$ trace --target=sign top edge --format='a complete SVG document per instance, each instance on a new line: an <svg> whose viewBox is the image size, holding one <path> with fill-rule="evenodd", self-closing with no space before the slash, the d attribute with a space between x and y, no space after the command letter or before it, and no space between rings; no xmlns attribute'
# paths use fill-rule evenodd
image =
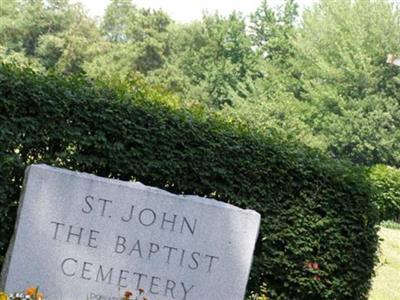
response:
<svg viewBox="0 0 400 300"><path fill-rule="evenodd" d="M155 187L146 185L138 181L127 181L111 178L103 177L88 173L55 167L45 164L31 164L26 169L26 176L32 171L36 169L49 171L67 175L70 176L78 176L85 179L92 180L99 182L116 185L132 188L148 188L153 193L162 194L179 198L182 200L188 200L196 202L200 204L206 205L210 205L222 208L232 209L244 214L252 215L260 220L261 216L257 211L250 209L243 209L234 205L220 201L210 198L203 197L195 195L185 195L175 194L167 191L160 188Z"/></svg>

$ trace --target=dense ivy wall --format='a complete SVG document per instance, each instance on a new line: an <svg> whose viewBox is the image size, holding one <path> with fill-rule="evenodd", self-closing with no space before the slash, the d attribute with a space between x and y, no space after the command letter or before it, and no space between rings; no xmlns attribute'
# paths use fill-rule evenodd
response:
<svg viewBox="0 0 400 300"><path fill-rule="evenodd" d="M136 179L146 184L163 188L172 192L203 195L259 211L262 215L262 223L248 290L258 291L265 282L272 299L366 299L374 266L377 243L375 224L377 215L371 201L365 172L344 163L330 160L314 151L282 144L266 137L261 137L212 117L171 107L154 100L138 86L131 92L96 86L84 78L64 79L56 76L36 74L29 70L19 70L11 66L0 65L0 241L1 255L5 252L14 226L16 209L24 170L31 163L43 163L125 180Z"/></svg>

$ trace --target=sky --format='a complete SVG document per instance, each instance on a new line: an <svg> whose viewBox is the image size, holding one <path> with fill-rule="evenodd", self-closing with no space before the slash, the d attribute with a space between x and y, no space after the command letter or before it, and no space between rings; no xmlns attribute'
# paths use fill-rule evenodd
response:
<svg viewBox="0 0 400 300"><path fill-rule="evenodd" d="M170 15L175 20L179 22L188 22L201 19L204 11L212 13L217 10L223 15L227 15L234 10L239 11L246 15L254 11L260 4L261 0L133 0L134 4L139 7L158 9L162 9ZM90 15L94 17L103 15L104 11L110 0L75 0L75 2L82 2L87 9ZM317 0L298 0L298 2L302 8L309 6ZM284 0L269 0L268 4L273 7L282 4Z"/></svg>

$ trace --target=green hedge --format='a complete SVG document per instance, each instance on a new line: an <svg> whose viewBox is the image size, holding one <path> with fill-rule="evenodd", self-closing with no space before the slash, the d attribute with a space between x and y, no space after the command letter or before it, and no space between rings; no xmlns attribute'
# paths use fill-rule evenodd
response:
<svg viewBox="0 0 400 300"><path fill-rule="evenodd" d="M84 78L65 78L37 74L27 69L21 70L4 64L0 68L0 222L0 241L1 255L5 252L14 225L17 202L25 167L29 164L38 162L125 180L136 179L146 184L163 188L172 192L203 195L259 211L262 216L261 231L248 289L257 293L266 282L271 299L366 299L374 266L378 241L376 229L377 214L371 201L366 172L341 162L330 160L314 151L282 144L275 140L254 135L250 132L216 118L165 105L154 95L138 86L130 91L123 88L113 89L95 84Z"/></svg>
<svg viewBox="0 0 400 300"><path fill-rule="evenodd" d="M380 164L381 165L376 165L370 169L369 176L370 174L370 181L373 188L373 195L372 199L376 204L378 208L380 219L381 221L390 220L400 222L400 170L392 167Z"/></svg>

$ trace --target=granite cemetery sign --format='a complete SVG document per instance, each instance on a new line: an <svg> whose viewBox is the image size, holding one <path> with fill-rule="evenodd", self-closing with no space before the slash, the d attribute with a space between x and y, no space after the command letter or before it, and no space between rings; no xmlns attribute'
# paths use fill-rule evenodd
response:
<svg viewBox="0 0 400 300"><path fill-rule="evenodd" d="M145 289L148 300L243 300L260 220L259 214L250 210L245 210L220 202L195 196L181 196L137 183L118 181L41 165L33 165L27 169L18 215L16 228L2 272L1 285L7 291L18 291L38 284L49 300L117 299L125 290Z"/></svg>

